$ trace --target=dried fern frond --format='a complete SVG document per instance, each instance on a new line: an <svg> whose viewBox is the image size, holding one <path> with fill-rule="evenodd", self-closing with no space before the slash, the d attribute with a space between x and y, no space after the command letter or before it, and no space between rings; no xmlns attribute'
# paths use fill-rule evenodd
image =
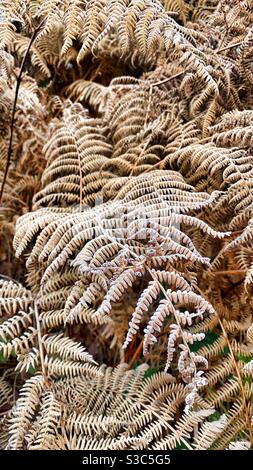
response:
<svg viewBox="0 0 253 470"><path fill-rule="evenodd" d="M26 311L33 302L33 298L29 290L25 289L22 285L13 281L3 280L0 279L0 299L1 317L4 319L8 318L22 310ZM1 324L1 328L4 329L3 324Z"/></svg>
<svg viewBox="0 0 253 470"><path fill-rule="evenodd" d="M159 373L149 379L145 378L146 365L138 367L135 371L127 371L127 366L123 364L115 369L107 368L102 368L103 374L98 380L78 378L67 382L63 380L51 383L48 387L43 386L42 378L38 376L29 380L24 387L14 410L10 425L10 437L8 445L9 449L87 449L158 449L167 448L175 448L176 440L172 438L174 427L173 421L180 411L180 406L185 395L185 391L182 386L174 384L170 375ZM194 424L202 421L213 411L206 408L181 418L185 424L185 431L175 431L179 442L186 442L187 447L191 448L189 441L189 432L193 432Z"/></svg>
<svg viewBox="0 0 253 470"><path fill-rule="evenodd" d="M252 31L253 12L251 2L234 0L188 2L181 0L66 0L3 1L0 7L0 185L6 179L0 207L0 363L0 449L74 449L223 450L250 449L253 442L252 416L253 334L252 298L253 266L252 250L253 188L252 126L253 122L252 73Z"/></svg>
<svg viewBox="0 0 253 470"><path fill-rule="evenodd" d="M45 205L68 204L92 204L96 198L101 193L101 189L108 178L113 177L108 171L100 172L103 165L111 155L111 145L107 142L106 135L106 129L100 124L99 120L89 118L88 114L84 111L80 105L73 105L65 110L62 119L53 125L51 130L52 136L45 148L45 154L47 161L47 167L44 172L42 180L42 190L36 194L34 201L34 209Z"/></svg>
<svg viewBox="0 0 253 470"><path fill-rule="evenodd" d="M42 366L42 359L40 350L41 345L44 351L48 377L65 376L73 377L86 374L97 375L97 370L96 363L90 354L86 352L84 347L79 343L63 335L63 333L51 333L47 328L47 333L40 339L41 333L38 329L40 325L36 324L35 304L35 299L29 291L11 281L3 281L1 290L2 292L1 304L4 320L0 325L0 352L4 359L8 360L12 356L16 357L17 361L16 370L19 371L25 370L27 372L32 368L39 371Z"/></svg>
<svg viewBox="0 0 253 470"><path fill-rule="evenodd" d="M15 23L21 25L21 27L27 26L25 22L26 17L26 13L27 8L25 0L20 1L18 0L13 1L9 0L5 0L1 3L0 12L1 16L0 29L0 49L3 49L11 45L14 40L15 36L15 29L16 31Z"/></svg>
<svg viewBox="0 0 253 470"><path fill-rule="evenodd" d="M40 184L39 180L44 166L42 150L47 114L42 102L42 96L36 81L26 75L21 83L17 101L13 134L10 166L8 170L6 184L2 199L0 214L0 232L1 248L0 259L5 273L11 277L17 270L12 248L15 221L18 214L22 214L30 209L32 197L38 189ZM15 95L16 77L19 72L14 66L12 61L13 57L3 51L0 51L1 58L0 79L1 98L0 103L1 116L0 121L0 181L3 185L3 177L6 170L8 149L10 133L11 112Z"/></svg>
<svg viewBox="0 0 253 470"><path fill-rule="evenodd" d="M209 260L202 256L192 242L190 237L182 231L180 224L201 230L211 237L223 238L228 234L216 232L200 219L187 214L191 211L197 211L211 204L218 194L206 199L204 194L191 192L192 188L184 183L182 179L172 172L157 174L141 177L127 183L115 203L99 206L84 213L66 214L61 225L53 222L47 224L42 210L42 218L37 227L41 229L43 219L46 225L38 237L27 264L33 271L37 262L45 262L45 269L38 289L43 293L44 286L57 272L59 268L66 267L79 270L79 277L71 291L64 289L61 296L50 299L59 310L57 320L52 320L52 324L62 325L80 321L87 321L95 324L106 322L116 302L123 300L123 296L143 278L145 289L141 291L129 328L124 347L129 344L138 331L144 315L150 310L151 318L144 335L144 352L148 352L148 347L156 342L155 333L159 333L166 318L170 316L171 330L168 341L168 354L166 369L171 365L175 343L186 344L203 339L203 333L192 334L183 327L191 325L193 318L206 321L204 315L215 315L211 305L194 292L194 280L189 269L194 270L195 264L206 266ZM20 233L23 240L22 250L34 233L35 227L31 226L31 232L22 234L22 230L28 227L20 221L21 232L17 232L16 244L18 248ZM42 317L49 325L53 304L42 301L41 306L45 305L49 313L42 313ZM182 374L187 360L184 349L178 359ZM190 354L190 360L193 364L205 361ZM165 295L165 301L158 302L161 294ZM179 204L182 214L175 213ZM50 236L50 225L53 231ZM173 324L176 318L177 327ZM189 379L187 371L185 378ZM165 198L161 204L161 197ZM62 220L57 218L56 223ZM40 220L40 210L38 216Z"/></svg>

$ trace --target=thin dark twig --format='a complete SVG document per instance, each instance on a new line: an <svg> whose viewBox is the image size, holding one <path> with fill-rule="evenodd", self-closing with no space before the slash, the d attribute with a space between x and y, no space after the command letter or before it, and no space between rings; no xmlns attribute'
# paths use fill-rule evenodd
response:
<svg viewBox="0 0 253 470"><path fill-rule="evenodd" d="M151 87L158 86L160 85L168 82L183 75L185 72L186 71L182 71L180 72L179 72L165 79L155 83L151 83L150 85Z"/></svg>
<svg viewBox="0 0 253 470"><path fill-rule="evenodd" d="M19 74L17 78L16 88L15 92L15 96L13 106L11 119L10 136L6 163L5 170L0 192L0 202L1 202L7 177L10 164L11 161L12 145L14 129L15 119L15 115L16 109L19 90L22 79L22 75L24 70L24 66L29 53L33 43L43 24L44 24L44 19L35 30L32 35L28 46L22 61Z"/></svg>

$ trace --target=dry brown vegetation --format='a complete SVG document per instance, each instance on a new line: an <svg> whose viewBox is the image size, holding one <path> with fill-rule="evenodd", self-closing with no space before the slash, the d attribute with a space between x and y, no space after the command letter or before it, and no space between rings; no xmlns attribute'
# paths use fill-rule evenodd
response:
<svg viewBox="0 0 253 470"><path fill-rule="evenodd" d="M163 0L3 0L0 5L0 175L1 195L0 218L0 449L251 449L253 442L253 321L252 283L253 279L253 155L253 2L249 0Z"/></svg>

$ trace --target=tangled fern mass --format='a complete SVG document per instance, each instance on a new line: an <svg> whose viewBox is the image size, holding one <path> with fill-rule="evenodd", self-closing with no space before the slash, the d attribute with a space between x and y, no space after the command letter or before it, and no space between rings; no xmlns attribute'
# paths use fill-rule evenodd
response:
<svg viewBox="0 0 253 470"><path fill-rule="evenodd" d="M1 0L0 5L0 330L0 448L12 450L140 449L157 450L250 450L253 445L253 117L253 0Z"/></svg>

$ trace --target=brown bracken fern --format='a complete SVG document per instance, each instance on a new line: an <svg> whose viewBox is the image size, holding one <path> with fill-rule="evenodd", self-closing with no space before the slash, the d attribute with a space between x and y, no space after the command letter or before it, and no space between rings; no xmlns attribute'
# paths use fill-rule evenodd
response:
<svg viewBox="0 0 253 470"><path fill-rule="evenodd" d="M252 97L253 5L252 1L116 0L6 1L0 4L0 184L3 189L0 214L0 448L15 450L134 449L247 450L253 447L253 236L253 101Z"/></svg>

